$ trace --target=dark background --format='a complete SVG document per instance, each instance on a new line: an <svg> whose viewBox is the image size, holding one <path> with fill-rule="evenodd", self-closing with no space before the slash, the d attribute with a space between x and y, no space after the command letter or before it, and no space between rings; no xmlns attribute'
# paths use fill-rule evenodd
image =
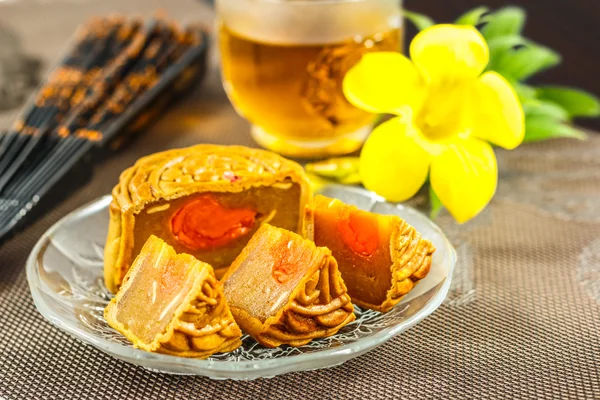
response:
<svg viewBox="0 0 600 400"><path fill-rule="evenodd" d="M553 49L563 56L563 60L560 65L536 75L530 82L535 83L557 84L582 88L600 97L600 0L526 0L507 2L499 0L405 0L404 5L406 9L427 15L439 23L453 21L464 12L478 6L486 6L493 10L510 5L518 6L525 9L528 17L524 31L524 36ZM580 119L577 123L600 131L600 119ZM412 38L417 30L407 21L407 44Z"/></svg>

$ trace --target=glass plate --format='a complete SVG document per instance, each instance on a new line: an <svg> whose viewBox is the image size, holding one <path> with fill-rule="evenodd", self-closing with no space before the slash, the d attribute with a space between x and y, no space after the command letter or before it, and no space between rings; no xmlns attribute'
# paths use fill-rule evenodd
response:
<svg viewBox="0 0 600 400"><path fill-rule="evenodd" d="M125 338L108 326L103 316L104 308L112 296L105 287L103 281L103 250L108 224L108 207L111 200L110 196L103 197L71 213L59 221L44 234L34 248L27 262L27 275L34 302L40 313L54 325L75 337L121 360L164 373L201 375L216 379L236 379L243 380L274 376L294 371L303 371L335 366L369 351L416 324L437 309L447 295L456 258L455 251L440 229L422 214L407 206L391 204L363 189L333 185L322 190L324 194L378 213L398 215L414 226L424 237L432 241L436 247L430 272L394 309L384 314L355 307L357 319L329 338L315 340L308 344L297 348L287 346L271 349L260 346L251 337L243 336L243 346L232 352L215 355L206 360L182 358L168 355L150 353L134 348Z"/></svg>

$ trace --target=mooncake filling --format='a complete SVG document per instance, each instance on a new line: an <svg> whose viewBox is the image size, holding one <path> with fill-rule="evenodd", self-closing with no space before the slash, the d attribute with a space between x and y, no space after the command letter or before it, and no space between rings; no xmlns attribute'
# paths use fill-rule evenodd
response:
<svg viewBox="0 0 600 400"><path fill-rule="evenodd" d="M256 235L253 249L241 260L240 264L227 280L225 284L225 295L231 307L238 307L263 322L269 317L277 313L289 300L290 294L306 274L309 268L315 265L323 255L304 245L300 236L283 235L283 230L271 230L269 235Z"/></svg>
<svg viewBox="0 0 600 400"><path fill-rule="evenodd" d="M116 313L116 319L145 343L151 343L156 337L164 331L173 318L177 309L184 300L191 289L195 280L201 275L208 273L192 267L199 263L190 256L182 255L177 256L162 243L157 241L140 254L136 262L135 273L129 276L130 281L128 288L122 295Z"/></svg>
<svg viewBox="0 0 600 400"><path fill-rule="evenodd" d="M314 223L314 240L317 245L328 247L332 252L338 263L339 268L350 295L354 299L358 299L371 304L379 304L385 301L392 282L390 247L390 224L386 217L362 211L352 207L342 207L329 204L331 200L323 197L317 197L315 202Z"/></svg>
<svg viewBox="0 0 600 400"><path fill-rule="evenodd" d="M273 186L252 188L236 193L221 193L211 192L192 195L172 200L162 200L146 206L138 215L135 221L133 254L138 254L143 244L149 236L153 234L163 239L178 252L190 254L202 261L209 263L216 269L228 267L261 224L267 222L272 225L298 232L300 220L300 210L296 205L300 204L301 186L291 182L283 182Z"/></svg>

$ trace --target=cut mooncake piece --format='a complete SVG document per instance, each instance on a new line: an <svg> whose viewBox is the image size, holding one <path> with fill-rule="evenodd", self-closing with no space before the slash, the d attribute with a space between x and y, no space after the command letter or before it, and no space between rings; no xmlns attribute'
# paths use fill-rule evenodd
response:
<svg viewBox="0 0 600 400"><path fill-rule="evenodd" d="M435 247L404 220L396 216L376 214L360 210L356 207L318 194L307 209L308 237L314 240L316 245L329 248L339 264L339 268L353 303L361 307L383 312L389 311L405 295L412 289L417 282L428 274Z"/></svg>
<svg viewBox="0 0 600 400"><path fill-rule="evenodd" d="M248 244L232 265L223 279L224 283L224 292L236 321L243 330L265 346L274 347L284 344L300 347L314 339L332 335L355 318L353 307L335 260L328 249L320 247L292 232L265 224L254 235Z"/></svg>
<svg viewBox="0 0 600 400"><path fill-rule="evenodd" d="M186 253L212 265L217 277L221 277L260 225L266 222L301 234L304 229L303 209L311 197L310 186L301 166L270 152L238 146L197 145L189 148L166 151L142 158L121 174L119 183L112 192L113 200L110 206L110 221L105 253L105 280L107 288L114 292L118 289L131 263L149 236L153 234L164 240L179 253Z"/></svg>
<svg viewBox="0 0 600 400"><path fill-rule="evenodd" d="M206 358L214 353L232 351L241 345L241 332L233 318L222 291L222 285L215 277L212 267L186 254L176 254L173 248L157 237L151 236L145 244L126 276L124 284L105 309L104 315L109 325L124 335L137 347L147 351L163 353L184 357Z"/></svg>

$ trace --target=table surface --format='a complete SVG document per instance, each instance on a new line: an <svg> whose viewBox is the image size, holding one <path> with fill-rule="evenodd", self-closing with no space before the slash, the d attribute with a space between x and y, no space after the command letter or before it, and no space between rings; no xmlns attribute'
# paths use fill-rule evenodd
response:
<svg viewBox="0 0 600 400"><path fill-rule="evenodd" d="M498 152L501 175L498 193L490 207L472 223L460 228L441 218L459 250L459 271L450 301L419 325L369 353L332 369L292 374L251 382L215 381L200 377L161 375L118 361L54 328L37 313L31 298L24 271L25 260L39 236L63 215L111 190L121 171L143 155L170 148L202 143L254 145L248 134L248 126L232 109L221 87L213 53L210 71L201 89L177 105L129 147L99 164L88 182L17 236L0 246L0 399L134 399L329 398L333 399L352 398L386 399L399 398L465 399L469 398L600 399L600 135L583 142L563 140L523 146L513 152ZM13 30L20 38L24 51L49 63L58 55L77 25L90 15L104 14L109 10L149 15L160 6L181 21L199 19L211 24L212 12L193 0L152 1L72 1L0 3L0 26ZM15 113L0 113L0 128L7 126Z"/></svg>

